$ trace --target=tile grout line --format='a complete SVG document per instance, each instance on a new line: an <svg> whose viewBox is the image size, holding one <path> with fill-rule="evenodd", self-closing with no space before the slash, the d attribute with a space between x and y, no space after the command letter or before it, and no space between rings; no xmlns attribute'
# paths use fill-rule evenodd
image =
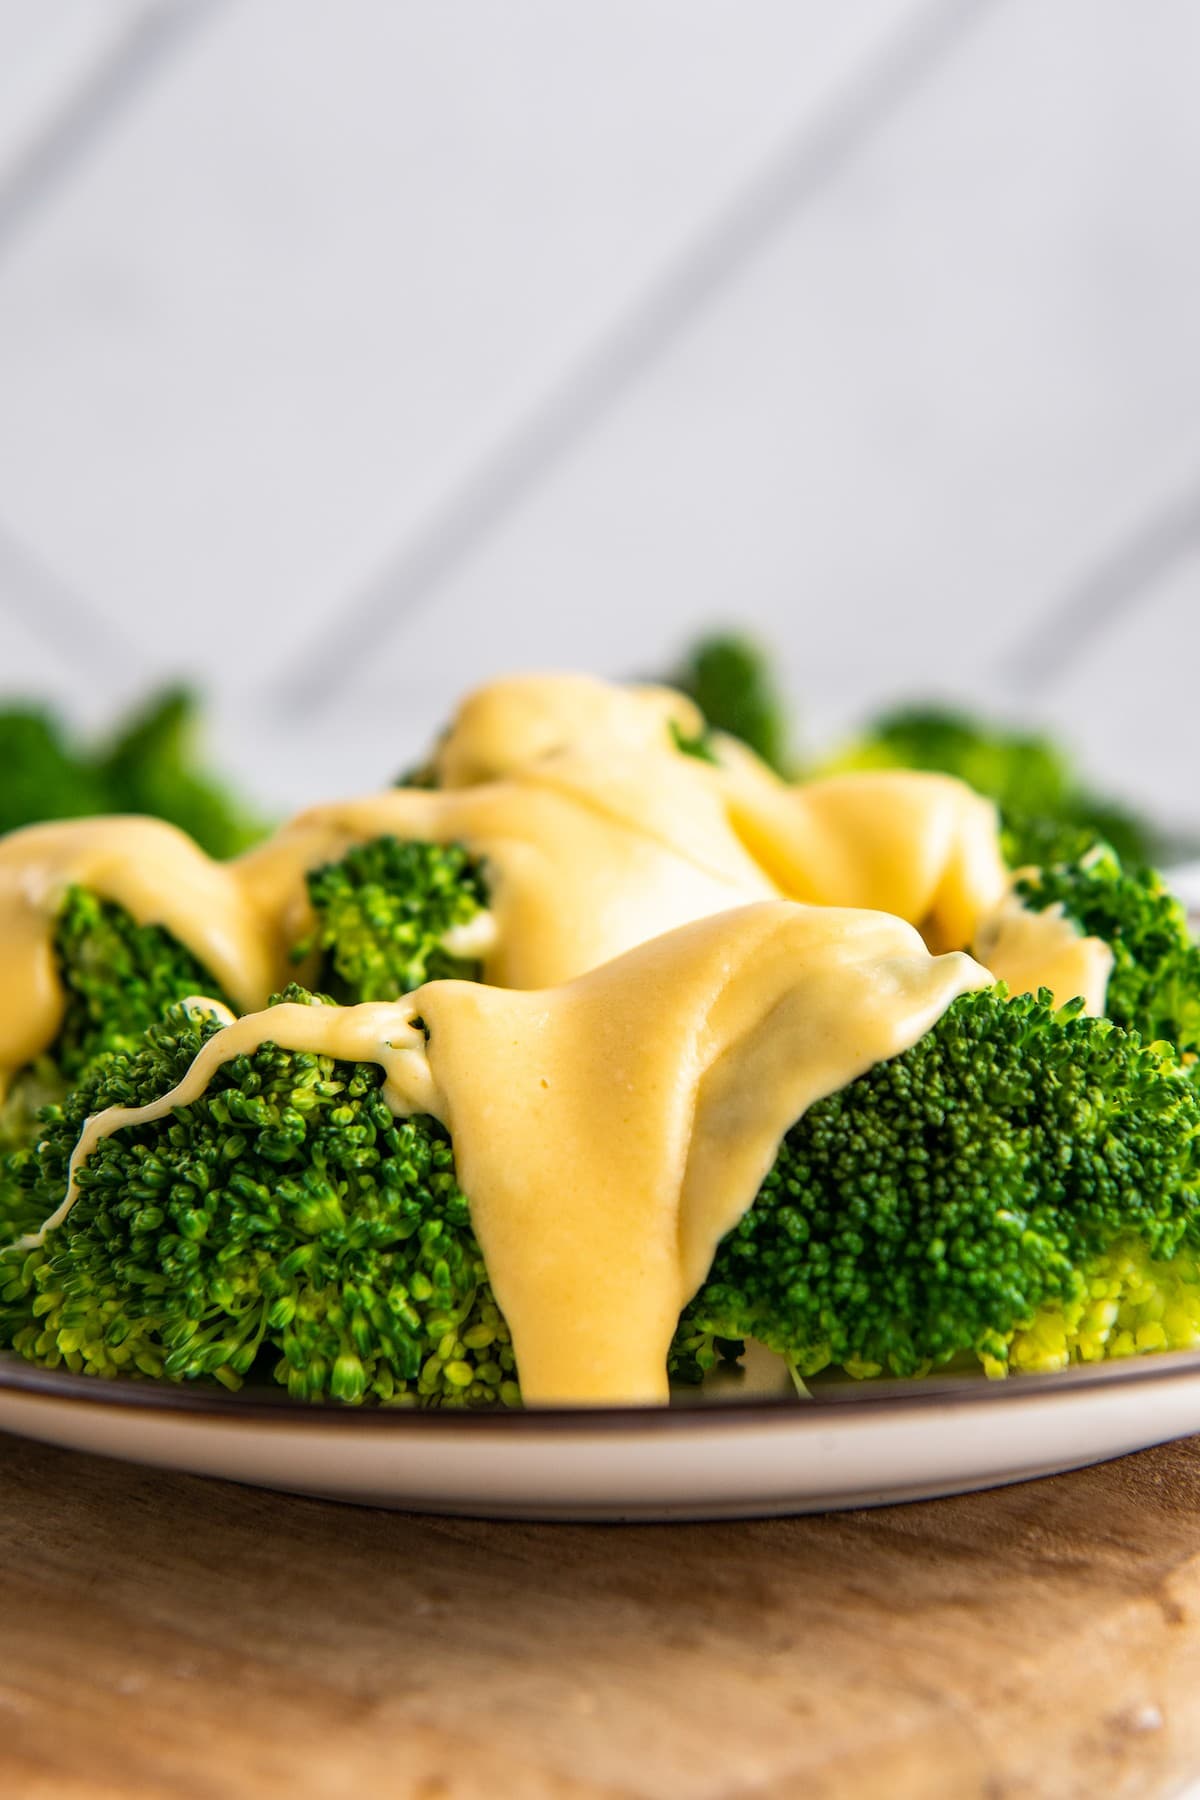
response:
<svg viewBox="0 0 1200 1800"><path fill-rule="evenodd" d="M796 211L822 190L870 133L892 115L995 4L997 0L933 0L919 8L881 50L870 52L812 122L806 122L743 186L606 331L602 331L503 438L482 456L374 577L338 605L333 630L323 629L280 678L271 695L279 710L325 704L352 677L355 667L539 486L550 470L578 444L675 339L771 240Z"/></svg>
<svg viewBox="0 0 1200 1800"><path fill-rule="evenodd" d="M998 678L1024 697L1045 694L1123 616L1153 582L1200 547L1200 481L1193 481L1138 518L1132 529L1064 592L1042 609L1038 622L1003 658L996 671Z"/></svg>
<svg viewBox="0 0 1200 1800"><path fill-rule="evenodd" d="M37 215L82 156L163 66L198 24L229 0L147 0L115 35L41 130L17 157L0 183L0 256L10 249L23 227Z"/></svg>

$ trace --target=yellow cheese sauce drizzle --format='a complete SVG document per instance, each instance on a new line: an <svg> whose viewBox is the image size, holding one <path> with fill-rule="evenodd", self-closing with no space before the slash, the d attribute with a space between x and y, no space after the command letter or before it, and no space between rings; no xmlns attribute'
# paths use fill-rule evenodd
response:
<svg viewBox="0 0 1200 1800"><path fill-rule="evenodd" d="M520 990L558 985L669 929L752 902L779 898L890 912L918 927L933 950L969 947L983 931L989 968L1016 989L1048 981L1061 1001L1081 992L1100 1011L1110 960L1103 944L1079 937L1061 917L1013 914L992 807L950 777L900 772L848 775L802 785L786 784L732 740L720 740L718 765L675 750L670 729L694 736L703 723L689 700L664 688L624 688L577 675L507 678L468 696L433 761L439 790L397 790L309 809L257 849L231 864L213 863L177 829L148 818L96 819L33 827L0 840L0 1086L53 1042L65 1005L53 947L55 915L65 888L78 882L125 907L139 923L160 923L199 959L241 1011L258 1009L294 972L289 949L312 928L304 873L377 836L463 844L486 863L491 911L456 948L481 952L488 983Z"/></svg>
<svg viewBox="0 0 1200 1800"><path fill-rule="evenodd" d="M239 1019L213 1035L177 1088L147 1106L103 1112L89 1120L73 1156L68 1197L43 1231L59 1225L73 1201L78 1170L102 1137L161 1117L200 1096L220 1064L265 1043L383 1066L386 1100L396 1114L431 1113L446 1125L498 1304L508 1320L526 1403L654 1403L667 1398L666 1357L681 1310L704 1279L719 1241L750 1205L788 1127L816 1101L920 1039L957 995L990 982L989 973L962 952L932 956L916 930L892 915L776 902L748 905L677 929L561 986L522 991L454 981L433 981L398 1003L339 1008L284 1005Z"/></svg>

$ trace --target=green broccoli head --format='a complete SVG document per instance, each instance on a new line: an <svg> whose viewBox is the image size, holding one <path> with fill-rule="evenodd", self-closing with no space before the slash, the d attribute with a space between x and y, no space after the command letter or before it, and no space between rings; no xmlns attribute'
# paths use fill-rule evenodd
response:
<svg viewBox="0 0 1200 1800"><path fill-rule="evenodd" d="M67 1087L51 1056L45 1056L17 1074L0 1101L0 1244L35 1228L40 1221L29 1216L26 1201L14 1171L14 1153L34 1143L37 1139L41 1109L62 1100Z"/></svg>
<svg viewBox="0 0 1200 1800"><path fill-rule="evenodd" d="M1192 939L1186 911L1155 871L1145 867L1127 868L1111 845L1093 841L1081 848L1079 835L1062 834L1056 847L1068 851L1067 859L1049 863L1018 878L1015 891L1024 904L1036 912L1058 905L1084 934L1100 938L1112 949L1113 966L1107 990L1106 1015L1116 1024L1138 1032L1147 1041L1166 1039L1188 1058L1200 1053L1200 948Z"/></svg>
<svg viewBox="0 0 1200 1800"><path fill-rule="evenodd" d="M227 1004L213 978L194 955L159 925L139 925L123 908L78 885L68 889L57 918L54 943L66 1001L63 1021L52 1057L65 1082L74 1084L100 1059L115 1052L131 1053L140 1047L144 1032L169 1006L191 995L203 994Z"/></svg>
<svg viewBox="0 0 1200 1800"><path fill-rule="evenodd" d="M174 688L157 697L125 723L108 745L95 750L71 742L61 722L46 708L16 706L0 711L0 767L6 773L0 797L0 834L40 821L119 813L142 813L162 817L187 831L211 856L233 856L263 834L263 826L219 783L201 769L195 749L198 707L193 694Z"/></svg>
<svg viewBox="0 0 1200 1800"><path fill-rule="evenodd" d="M785 1355L801 1376L835 1364L854 1374L918 1374L963 1355L980 1359L990 1372L1056 1366L1135 1350L1200 1344L1200 1151L1200 1100L1173 1052L1069 1007L1055 1014L1046 996L1009 999L995 987L961 997L916 1045L813 1106L788 1133L755 1202L718 1250L710 1275L682 1319L673 1362L685 1376L710 1363L722 1340L753 1337Z"/></svg>
<svg viewBox="0 0 1200 1800"><path fill-rule="evenodd" d="M744 742L777 772L787 773L789 761L787 714L775 688L767 656L751 641L735 633L708 637L693 646L680 670L671 679L671 684L690 696L702 712L710 729L728 734ZM704 740L678 739L678 746L691 754L711 757Z"/></svg>
<svg viewBox="0 0 1200 1800"><path fill-rule="evenodd" d="M0 711L0 767L5 775L0 787L0 835L43 820L72 818L105 811L107 797L104 783L84 757L79 756L68 742L60 722L47 711L36 707L16 706Z"/></svg>
<svg viewBox="0 0 1200 1800"><path fill-rule="evenodd" d="M353 849L338 862L313 870L307 878L310 901L317 921L314 933L295 949L297 961L319 950L322 959L318 983L342 1003L394 1000L435 978L481 979L480 959L455 952L453 935L486 913L489 895L481 863L461 846L408 842L384 836Z"/></svg>
<svg viewBox="0 0 1200 1800"><path fill-rule="evenodd" d="M272 1373L299 1399L379 1400L428 1407L518 1403L511 1342L489 1286L445 1130L430 1118L395 1119L383 1099L380 1069L267 1046L220 1067L203 1097L160 1122L127 1129L101 1142L79 1173L77 1202L64 1223L36 1251L9 1250L0 1259L0 1331L29 1360L104 1375L211 1377L236 1388L249 1373ZM143 1105L179 1081L217 1022L178 1006L149 1031L138 1053L109 1057L62 1105L45 1115L39 1143L11 1160L27 1216L48 1217L65 1192L69 1156L87 1115L108 1105ZM320 1003L294 987L279 998Z"/></svg>
<svg viewBox="0 0 1200 1800"><path fill-rule="evenodd" d="M45 1055L18 1073L0 1101L0 1234L5 1221L3 1158L35 1140L40 1109L61 1099L67 1090L67 1084L51 1055Z"/></svg>
<svg viewBox="0 0 1200 1800"><path fill-rule="evenodd" d="M199 709L195 694L181 687L165 690L125 723L111 743L96 756L94 768L107 796L102 811L148 814L166 819L188 833L211 857L224 858L236 855L263 835L264 826L224 785L201 767L197 752Z"/></svg>
<svg viewBox="0 0 1200 1800"><path fill-rule="evenodd" d="M1060 816L1074 789L1074 776L1059 746L1039 735L1006 730L960 711L931 705L906 705L882 714L869 725L860 743L851 752L863 765L910 768L951 773L1001 806L1035 818Z"/></svg>
<svg viewBox="0 0 1200 1800"><path fill-rule="evenodd" d="M44 1056L15 1075L0 1106L0 1156L35 1141L42 1108L60 1099L107 1056L136 1051L148 1026L160 1018L167 1007L193 994L205 994L224 1003L219 987L195 957L158 925L138 925L124 909L77 885L66 890L55 926L54 948L65 999L64 1017L57 1037ZM0 1167L0 1231L26 1229L25 1223L14 1224L22 1205L19 1192Z"/></svg>
<svg viewBox="0 0 1200 1800"><path fill-rule="evenodd" d="M1156 840L1153 829L1122 806L1099 797L1081 785L1070 759L1057 743L1037 734L1008 729L958 710L934 705L901 706L871 721L861 738L832 763L831 768L906 768L951 774L997 804L1006 833L1006 849L1012 866L1045 861L1047 849L1061 842L1104 837L1132 861L1149 861Z"/></svg>
<svg viewBox="0 0 1200 1800"><path fill-rule="evenodd" d="M199 992L225 1002L217 984L192 953L158 925L140 925L121 907L76 884L66 889L55 923L54 950L65 1001L62 1025L48 1053L15 1080L2 1116L10 1121L17 1112L30 1112L34 1094L42 1096L36 1103L59 1096L104 1055L137 1048L148 1025L157 1020L168 1005Z"/></svg>

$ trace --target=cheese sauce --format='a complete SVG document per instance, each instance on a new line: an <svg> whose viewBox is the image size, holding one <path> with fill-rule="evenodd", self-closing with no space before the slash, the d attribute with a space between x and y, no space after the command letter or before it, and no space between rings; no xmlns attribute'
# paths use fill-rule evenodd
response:
<svg viewBox="0 0 1200 1800"><path fill-rule="evenodd" d="M241 1010L258 1008L296 972L289 951L312 927L304 874L374 836L463 844L486 863L492 913L472 926L470 948L481 953L488 983L522 989L559 985L670 929L755 901L780 898L889 912L917 927L935 951L986 943L992 969L1017 988L1049 983L1061 1001L1081 992L1102 1009L1108 952L1061 921L1021 924L1012 912L993 808L956 780L926 773L874 772L791 786L730 739L717 739L718 764L679 753L671 736L697 737L704 721L686 697L661 688L623 688L577 675L500 680L468 697L433 759L439 790L402 789L310 809L237 862L214 864L176 828L148 818L94 819L33 827L0 840L0 1086L53 1042L65 1004L53 949L55 914L67 886L78 882L125 907L140 924L160 923L193 953Z"/></svg>
<svg viewBox="0 0 1200 1800"><path fill-rule="evenodd" d="M1097 1016L1103 1015L1113 963L1113 950L1099 939L1082 936L1059 903L1040 912L1027 909L1015 893L1010 893L982 923L976 935L974 951L998 980L1005 981L1013 993L1031 992L1043 986L1050 988L1061 1004L1069 998L1083 997L1085 1011Z"/></svg>
<svg viewBox="0 0 1200 1800"><path fill-rule="evenodd" d="M815 1102L918 1041L959 994L989 983L989 973L963 953L932 956L916 930L892 915L775 901L746 906L677 929L561 986L522 991L454 981L433 981L398 1003L339 1008L286 1005L241 1018L210 1039L177 1089L145 1107L104 1112L88 1121L72 1160L68 1198L44 1230L54 1229L70 1209L79 1168L102 1137L161 1117L198 1097L222 1062L265 1043L383 1066L386 1100L396 1113L430 1112L446 1125L498 1304L508 1321L526 1403L654 1403L667 1398L666 1357L682 1309L703 1281L719 1242L751 1203L788 1127Z"/></svg>

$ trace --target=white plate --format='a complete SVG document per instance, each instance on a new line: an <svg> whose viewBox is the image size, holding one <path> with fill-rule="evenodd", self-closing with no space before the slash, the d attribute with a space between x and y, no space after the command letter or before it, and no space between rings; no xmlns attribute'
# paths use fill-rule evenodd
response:
<svg viewBox="0 0 1200 1800"><path fill-rule="evenodd" d="M719 1399L667 1409L599 1408L489 1414L429 1413L300 1405L281 1398L71 1376L0 1356L0 1428L69 1448L284 1490L397 1509L504 1518L583 1520L702 1519L841 1509L940 1496L1060 1472L1200 1431L1200 1351L1149 1356L1047 1376L814 1386L815 1399Z"/></svg>

